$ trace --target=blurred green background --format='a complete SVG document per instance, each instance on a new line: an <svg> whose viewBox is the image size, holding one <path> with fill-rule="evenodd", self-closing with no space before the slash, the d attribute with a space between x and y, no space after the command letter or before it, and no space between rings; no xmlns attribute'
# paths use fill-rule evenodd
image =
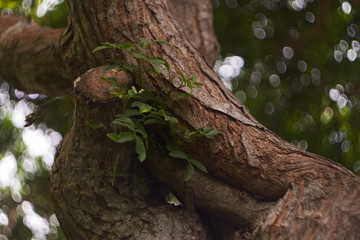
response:
<svg viewBox="0 0 360 240"><path fill-rule="evenodd" d="M359 2L300 0L255 0L247 1L227 0L221 1L213 0L215 30L222 48L219 63L227 56L241 56L245 63L238 76L232 79L233 92L236 97L247 106L258 121L288 141L301 148L336 161L358 174L360 167L360 131L356 119L360 120L360 90L359 86L360 68L358 68L360 51L359 36L360 7ZM55 216L48 193L49 185L47 178L58 141L71 127L73 111L71 98L67 97L46 105L39 122L34 126L26 129L22 128L24 116L32 111L35 105L43 102L48 98L40 95L27 95L13 88L6 83L6 79L0 79L0 171L6 167L13 169L0 178L0 239L65 239ZM29 17L41 25L58 28L66 25L67 6L63 1L0 0L0 14L12 13ZM31 144L35 138L50 142L46 151L36 152Z"/></svg>

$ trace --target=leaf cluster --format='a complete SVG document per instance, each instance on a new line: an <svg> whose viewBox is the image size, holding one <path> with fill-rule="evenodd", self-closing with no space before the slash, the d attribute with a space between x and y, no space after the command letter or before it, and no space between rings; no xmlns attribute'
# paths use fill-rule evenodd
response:
<svg viewBox="0 0 360 240"><path fill-rule="evenodd" d="M168 42L162 39L158 39L150 42L144 38L140 38L141 44L134 44L126 42L122 44L115 43L111 43L107 42L100 46L96 47L93 51L94 52L105 49L116 49L126 51L132 55L136 60L136 64L133 64L113 59L108 61L112 63L103 70L106 71L116 68L119 71L128 71L134 74L137 80L141 82L145 81L144 80L143 75L146 72L154 72L164 77L166 76L162 73L161 66L165 67L170 83L175 84L178 82L178 86L175 87L175 89L162 89L166 94L174 97L178 99L182 97L188 97L192 96L192 92L195 87L201 87L203 84L197 81L197 77L193 75L191 76L185 73L181 72L173 74L167 61L163 58L159 56L157 57L151 56L149 52L147 51L150 46L155 46L159 43L169 44ZM190 89L190 93L175 91L186 87L186 88ZM116 80L112 78L111 80L116 86Z"/></svg>
<svg viewBox="0 0 360 240"><path fill-rule="evenodd" d="M116 43L110 43L108 42L104 43L100 46L96 47L93 51L94 52L105 49L117 49L126 51L130 53L136 60L137 64L132 64L117 60L109 60L112 64L108 66L105 70L106 71L111 69L116 68L120 71L129 71L135 74L137 78L142 78L142 74L147 71L153 71L161 75L161 71L160 67L161 65L165 66L168 71L170 71L169 65L166 60L161 57L154 57L149 54L147 50L150 46L154 46L158 43L162 43L169 44L168 42L162 39L158 39L150 42L144 38L140 38L141 44L134 44L126 42L122 44ZM151 68L147 67L145 63L149 63L151 66Z"/></svg>
<svg viewBox="0 0 360 240"><path fill-rule="evenodd" d="M187 169L184 177L185 181L190 179L196 168L207 173L206 167L189 154L186 153L181 150L181 145L186 142L190 142L197 137L206 137L211 138L220 132L210 127L199 128L194 131L186 129L182 132L174 126L178 123L178 119L168 111L168 107L166 103L163 99L148 92L143 89L137 90L135 86L128 89L118 85L115 78L108 78L102 77L102 79L111 83L110 91L114 96L120 98L123 104L122 113L116 115L113 123L119 126L117 132L106 134L110 139L118 143L134 142L139 161L142 162L146 159L149 148L149 141L153 141L155 146L161 146L154 138L150 138L146 128L150 125L162 125L167 126L170 130L172 137L186 140L182 142L171 139L167 142L166 147L169 156L184 160L187 164ZM162 89L168 96L172 96L175 99L191 97L194 88L203 86L197 80L196 76L189 76L188 74L180 72L174 77L168 63L164 58L151 56L147 49L159 43L170 44L164 40L158 39L150 42L144 38L140 38L140 44L122 43L124 44L112 43L106 43L94 49L94 52L105 49L116 49L129 52L136 60L136 64L133 64L116 60L111 60L112 64L105 68L104 72L115 68L119 71L128 71L134 74L137 80L140 82L144 81L143 76L145 72L154 72L164 77L166 76L162 73L162 66L167 70L167 74L170 83L178 85L174 90L166 89ZM142 190L145 190L138 178L133 180L138 182ZM185 88L190 89L190 93L183 91L176 91ZM114 176L116 176L114 168Z"/></svg>

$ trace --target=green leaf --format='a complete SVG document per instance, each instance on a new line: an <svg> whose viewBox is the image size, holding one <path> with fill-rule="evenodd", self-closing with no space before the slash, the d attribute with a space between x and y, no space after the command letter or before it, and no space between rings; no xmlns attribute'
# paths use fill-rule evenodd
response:
<svg viewBox="0 0 360 240"><path fill-rule="evenodd" d="M156 60L157 58L157 62L156 63L162 64L166 67L169 72L170 68L170 67L168 63L165 59L161 57L157 57Z"/></svg>
<svg viewBox="0 0 360 240"><path fill-rule="evenodd" d="M180 150L174 150L176 151L171 151L167 154L173 157L182 159L187 160L188 160L189 156L187 154Z"/></svg>
<svg viewBox="0 0 360 240"><path fill-rule="evenodd" d="M115 142L119 143L123 143L135 140L134 133L130 132L122 132L118 134L112 133L107 134L108 137Z"/></svg>
<svg viewBox="0 0 360 240"><path fill-rule="evenodd" d="M194 173L195 171L194 167L190 164L188 164L184 178L184 182L185 181L191 180L190 179Z"/></svg>
<svg viewBox="0 0 360 240"><path fill-rule="evenodd" d="M153 68L156 73L161 74L161 70L158 64L152 63L150 62Z"/></svg>
<svg viewBox="0 0 360 240"><path fill-rule="evenodd" d="M172 204L176 206L181 206L182 204L175 195L171 192L168 192L170 193L166 196L166 200L168 204Z"/></svg>
<svg viewBox="0 0 360 240"><path fill-rule="evenodd" d="M145 38L140 38L140 40L144 47L146 47L149 43L147 39Z"/></svg>
<svg viewBox="0 0 360 240"><path fill-rule="evenodd" d="M199 87L203 86L203 84L199 82L193 82L192 84L195 86Z"/></svg>
<svg viewBox="0 0 360 240"><path fill-rule="evenodd" d="M131 72L137 72L141 70L135 65L131 64L124 64L121 66L125 67L123 68Z"/></svg>
<svg viewBox="0 0 360 240"><path fill-rule="evenodd" d="M188 155L188 158L189 162L200 170L206 173L207 173L207 170L205 166L200 162L194 158L190 155Z"/></svg>
<svg viewBox="0 0 360 240"><path fill-rule="evenodd" d="M141 52L145 51L144 50L144 49L141 45L137 44L135 45L137 49Z"/></svg>
<svg viewBox="0 0 360 240"><path fill-rule="evenodd" d="M92 51L94 53L100 50L105 49L111 48L113 47L109 46L102 45L97 47Z"/></svg>
<svg viewBox="0 0 360 240"><path fill-rule="evenodd" d="M112 122L115 124L116 124L127 127L128 128L133 131L135 131L135 124L130 118L126 117L121 117L116 119Z"/></svg>
<svg viewBox="0 0 360 240"><path fill-rule="evenodd" d="M105 67L103 71L104 73L114 68L116 68L120 66L116 64L112 64L114 65L109 65L106 67Z"/></svg>
<svg viewBox="0 0 360 240"><path fill-rule="evenodd" d="M120 48L125 49L127 49L133 47L133 44L129 43L130 42L126 42L122 44L121 43Z"/></svg>
<svg viewBox="0 0 360 240"><path fill-rule="evenodd" d="M145 103L138 101L134 101L131 106L132 108L137 107L140 109L141 106L145 104Z"/></svg>
<svg viewBox="0 0 360 240"><path fill-rule="evenodd" d="M152 57L147 59L151 64L160 64L165 65L166 61L164 59L155 57Z"/></svg>
<svg viewBox="0 0 360 240"><path fill-rule="evenodd" d="M160 109L159 111L152 113L163 117L165 121L173 122L174 123L178 123L178 120L174 117L168 112L163 109Z"/></svg>
<svg viewBox="0 0 360 240"><path fill-rule="evenodd" d="M205 134L208 138L212 138L213 136L218 134L222 134L222 132L217 130L213 130L209 131L207 134Z"/></svg>
<svg viewBox="0 0 360 240"><path fill-rule="evenodd" d="M178 122L177 118L176 118L172 116L168 121L174 123L178 123Z"/></svg>
<svg viewBox="0 0 360 240"><path fill-rule="evenodd" d="M199 128L198 130L200 133L201 134L209 138L211 138L215 135L220 134L222 134L222 132L217 130L215 130L211 127L207 127L203 128Z"/></svg>
<svg viewBox="0 0 360 240"><path fill-rule="evenodd" d="M143 136L145 140L148 138L148 135L143 125L137 122L135 124L136 129L135 127L135 131L139 133Z"/></svg>
<svg viewBox="0 0 360 240"><path fill-rule="evenodd" d="M143 162L145 160L146 156L146 151L145 146L143 141L139 136L135 135L135 142L136 144L135 149L138 155L138 160L139 158L140 162Z"/></svg>
<svg viewBox="0 0 360 240"><path fill-rule="evenodd" d="M198 82L197 81L197 77L194 75L191 76L191 81L194 83ZM201 84L201 83L200 82L200 84Z"/></svg>
<svg viewBox="0 0 360 240"><path fill-rule="evenodd" d="M139 109L141 113L145 113L150 112L153 108L153 107L147 104L142 104L144 105L141 105Z"/></svg>
<svg viewBox="0 0 360 240"><path fill-rule="evenodd" d="M132 108L137 107L139 108L140 113L145 113L149 112L154 109L156 110L155 108L150 105L144 103L139 101L134 101L136 102L133 102L131 106Z"/></svg>
<svg viewBox="0 0 360 240"><path fill-rule="evenodd" d="M146 59L148 58L144 55L139 53L133 53L133 56L138 59Z"/></svg>
<svg viewBox="0 0 360 240"><path fill-rule="evenodd" d="M212 130L214 129L211 127L203 127L205 128L201 128L197 129L201 132L200 133L205 135L206 134Z"/></svg>
<svg viewBox="0 0 360 240"><path fill-rule="evenodd" d="M164 111L164 117L165 121L168 121L174 123L178 123L178 120L169 113Z"/></svg>

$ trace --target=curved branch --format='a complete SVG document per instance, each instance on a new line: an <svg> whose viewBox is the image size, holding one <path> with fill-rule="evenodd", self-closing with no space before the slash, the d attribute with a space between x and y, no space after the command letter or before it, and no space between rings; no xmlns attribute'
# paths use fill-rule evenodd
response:
<svg viewBox="0 0 360 240"><path fill-rule="evenodd" d="M12 15L2 15L0 19L0 73L2 78L10 82L12 86L30 93L40 93L48 95L62 95L67 91L71 91L72 86L72 82L69 74L63 66L58 54L58 43L63 29L53 29L46 27L41 27L25 18Z"/></svg>
<svg viewBox="0 0 360 240"><path fill-rule="evenodd" d="M171 69L175 72L183 72L196 75L204 87L197 89L193 92L194 98L180 101L167 98L160 89L167 88L176 88L166 77L161 77L154 73L148 73L144 87L166 98L172 110L186 127L195 129L209 125L225 133L211 140L198 141L188 146L186 150L191 153L206 166L211 174L225 181L262 197L279 201L255 233L273 239L299 238L299 234L321 238L328 238L336 231L337 235L342 236L349 234L354 237L358 236L360 230L354 228L353 222L360 222L357 213L360 209L357 199L360 195L359 178L341 166L321 157L301 150L286 142L257 122L243 105L235 99L205 62L201 56L179 30L177 23L170 16L167 1L153 0L137 1L121 1L98 4L94 1L80 2L71 0L72 9L80 9L86 12L80 17L74 17L74 24L80 26L95 19L104 19L100 25L94 25L92 33L101 33L101 38L115 42L129 41L135 43L141 36L151 40L162 38L168 41L171 45L150 49L155 56L161 55L168 61ZM133 57L122 53L111 52L115 57L129 63L134 62ZM357 211L349 212L341 205L344 201L346 195L347 206L351 205ZM77 33L79 38L86 36L96 43L97 39L82 31ZM327 221L332 221L338 227L329 232ZM99 59L106 57L103 52L94 56ZM309 223L316 224L316 228L308 228ZM292 226L287 225L288 221L294 223ZM330 210L323 212L322 208ZM132 17L136 12L137 18ZM90 16L89 20L83 16Z"/></svg>

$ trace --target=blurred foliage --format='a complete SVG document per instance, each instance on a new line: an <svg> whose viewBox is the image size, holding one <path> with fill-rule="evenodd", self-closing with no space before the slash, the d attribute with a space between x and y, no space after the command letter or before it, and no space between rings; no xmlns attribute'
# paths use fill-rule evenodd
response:
<svg viewBox="0 0 360 240"><path fill-rule="evenodd" d="M296 0L281 1L277 0L257 0L245 1L228 0L224 1L213 1L214 6L215 30L222 47L222 56L239 55L245 59L245 65L237 78L232 80L234 93L249 109L258 121L281 136L299 147L326 157L338 162L352 170L354 165L360 158L360 129L357 123L360 116L360 84L358 80L360 76L359 59L359 2Z"/></svg>
<svg viewBox="0 0 360 240"><path fill-rule="evenodd" d="M48 148L48 151L34 154L29 142L36 142L40 136L42 141L38 145L44 144L45 137L49 141L52 135L57 138L56 145L61 137L60 133L57 133L42 123L35 127L34 126L24 129L21 126L25 115L32 111L34 104L30 101L44 101L37 94L27 95L17 90L13 89L4 81L0 86L0 163L0 239L31 239L44 239L44 233L47 239L65 239L54 214L52 203L49 193L50 188L48 178L49 165L52 161L55 146ZM46 157L50 163L46 164Z"/></svg>
<svg viewBox="0 0 360 240"><path fill-rule="evenodd" d="M68 10L66 4L64 0L0 0L0 11L2 14L7 13L11 13L24 16L29 17L33 20L40 25L45 26L49 26L54 28L58 28L65 27L67 23L66 18Z"/></svg>
<svg viewBox="0 0 360 240"><path fill-rule="evenodd" d="M55 216L51 198L49 194L50 188L48 178L48 173L49 169L43 158L47 156L35 156L30 153L31 151L24 142L25 133L40 131L44 136L49 138L54 129L58 131L63 135L68 132L72 124L73 106L71 97L67 96L61 100L54 101L43 106L38 123L34 124L38 127L31 127L26 130L18 126L14 126L14 112L22 101L28 108L32 109L35 104L41 104L48 100L45 96L27 95L17 90L11 88L6 83L0 82L0 164L7 157L11 159L16 159L17 170L7 177L11 180L10 185L4 185L4 177L0 175L0 239L66 239L59 226ZM41 1L21 0L16 1L10 0L0 0L0 11L2 14L11 13L32 18L34 21L43 26L49 26L58 28L66 26L66 21L67 7L64 1L51 1L45 0ZM40 122L46 122L46 124Z"/></svg>

